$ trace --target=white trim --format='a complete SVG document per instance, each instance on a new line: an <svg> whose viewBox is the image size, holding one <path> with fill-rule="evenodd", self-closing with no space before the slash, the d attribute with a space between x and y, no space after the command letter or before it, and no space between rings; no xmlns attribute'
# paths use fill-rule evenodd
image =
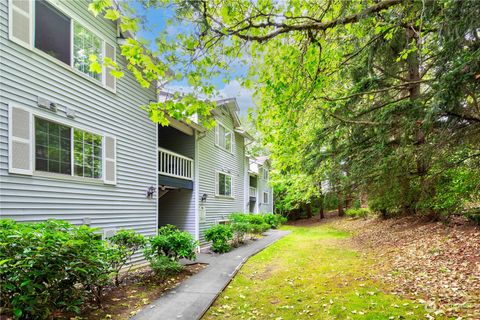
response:
<svg viewBox="0 0 480 320"><path fill-rule="evenodd" d="M270 193L267 191L263 191L262 196L262 200L263 204L269 204L270 202ZM267 195L267 200L265 203L265 195Z"/></svg>
<svg viewBox="0 0 480 320"><path fill-rule="evenodd" d="M8 24L9 32L8 30L9 39L14 42L28 49L32 48L34 44L33 32L34 26L33 19L34 13L32 10L34 1L28 1L29 9L29 14L25 12L16 6L13 5L13 0L8 0ZM13 36L13 12L15 6L15 11L23 15L29 19L29 27L30 43L27 43Z"/></svg>
<svg viewBox="0 0 480 320"><path fill-rule="evenodd" d="M8 105L8 169L9 173L18 174L29 175L33 175L33 165L34 161L33 158L34 154L33 149L32 136L34 136L32 132L33 128L32 121L33 123L33 118L31 110L21 105L14 103L10 102ZM20 109L28 113L29 117L29 138L27 139L16 137L13 136L13 108ZM13 143L15 141L29 145L30 157L30 169L19 169L13 167Z"/></svg>
<svg viewBox="0 0 480 320"><path fill-rule="evenodd" d="M234 192L234 178L233 174L225 172L226 171L215 170L215 196L221 198L231 199L235 199ZM231 192L231 195L225 195L219 194L219 174L222 174L230 177L231 179L231 184L230 188Z"/></svg>
<svg viewBox="0 0 480 320"><path fill-rule="evenodd" d="M159 188L159 179L158 174L155 174L157 197L155 197L155 235L158 235L159 223L159 200L158 196ZM158 125L155 125L155 138L154 142L156 147L158 147ZM158 151L154 153L156 154L156 157L155 166L156 170L154 171L158 171L159 159ZM118 28L117 31L118 33Z"/></svg>
<svg viewBox="0 0 480 320"><path fill-rule="evenodd" d="M200 207L199 198L200 193L199 190L199 160L198 162L199 156L199 152L197 136L198 136L198 132L194 130L194 155L195 153L194 160L194 188L193 192L195 209L195 239L200 241L200 218L199 205Z"/></svg>
<svg viewBox="0 0 480 320"><path fill-rule="evenodd" d="M266 168L262 168L263 172L262 171L262 176L263 180L268 181L269 179L269 170Z"/></svg>

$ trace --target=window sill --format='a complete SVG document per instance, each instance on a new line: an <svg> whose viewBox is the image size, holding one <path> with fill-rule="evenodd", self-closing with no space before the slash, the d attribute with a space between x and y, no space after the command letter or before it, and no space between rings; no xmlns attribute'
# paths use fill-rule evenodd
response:
<svg viewBox="0 0 480 320"><path fill-rule="evenodd" d="M218 195L217 193L215 196L216 198L227 199L233 200L236 198L232 196Z"/></svg>
<svg viewBox="0 0 480 320"><path fill-rule="evenodd" d="M230 155L234 155L234 152L226 149L222 147L218 144L215 144L216 147L226 152L227 153L232 154Z"/></svg>
<svg viewBox="0 0 480 320"><path fill-rule="evenodd" d="M89 178L74 176L66 175L62 174L52 173L40 171L34 171L33 173L33 177L36 178L42 178L54 180L60 180L72 182L77 182L86 184L103 185L104 185L104 183L102 179Z"/></svg>
<svg viewBox="0 0 480 320"><path fill-rule="evenodd" d="M111 93L116 94L116 91L113 90L108 88L99 80L93 78L76 69L70 65L63 62L53 57L46 53L41 50L34 47L29 48L33 53L38 55L50 61L55 64L60 66L68 70L74 74L102 88ZM103 71L100 75L103 77Z"/></svg>

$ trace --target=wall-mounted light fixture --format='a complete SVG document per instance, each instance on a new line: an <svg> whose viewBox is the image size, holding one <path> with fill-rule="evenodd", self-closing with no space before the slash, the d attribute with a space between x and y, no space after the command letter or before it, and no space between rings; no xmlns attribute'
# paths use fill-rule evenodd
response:
<svg viewBox="0 0 480 320"><path fill-rule="evenodd" d="M153 186L151 186L147 189L146 196L148 199L152 199L156 191L156 188Z"/></svg>
<svg viewBox="0 0 480 320"><path fill-rule="evenodd" d="M201 197L200 200L202 202L206 202L208 196L205 192Z"/></svg>

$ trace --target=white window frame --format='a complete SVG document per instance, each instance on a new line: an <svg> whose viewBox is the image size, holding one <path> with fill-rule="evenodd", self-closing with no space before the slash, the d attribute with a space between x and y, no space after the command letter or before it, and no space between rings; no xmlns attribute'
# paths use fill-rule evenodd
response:
<svg viewBox="0 0 480 320"><path fill-rule="evenodd" d="M269 204L270 197L270 193L267 191L263 191L263 198L262 200L264 204ZM267 196L267 200L265 203L265 194Z"/></svg>
<svg viewBox="0 0 480 320"><path fill-rule="evenodd" d="M263 170L263 179L266 181L268 181L269 177L269 170L265 168Z"/></svg>
<svg viewBox="0 0 480 320"><path fill-rule="evenodd" d="M51 177L55 178L98 183L104 184L105 168L104 160L105 158L105 134L101 132L77 125L67 121L63 121L50 116L34 112L32 115L32 138L31 157L33 173L34 176L38 176ZM43 171L36 171L36 156L35 152L36 148L36 142L35 119L38 118L65 126L70 127L71 131L71 171L70 175L66 174ZM100 177L96 178L77 176L74 173L74 129L85 131L100 136L102 139L102 174Z"/></svg>
<svg viewBox="0 0 480 320"><path fill-rule="evenodd" d="M100 79L96 79L81 71L75 68L73 64L74 58L74 23L76 22L93 34L100 38L102 45L101 44L102 49L101 56L105 57L105 43L112 45L115 51L115 57L114 61L116 61L117 49L115 44L110 41L108 41L94 29L90 28L88 24L84 20L80 18L67 8L66 8L60 3L50 0L46 0L47 3L55 8L65 15L70 18L70 54L71 52L70 60L70 64L67 64L39 49L35 47L35 24L36 20L35 3L34 1L30 1L30 8L31 16L30 27L31 43L27 44L15 39L14 41L41 56L71 71L85 79L89 80L91 82L96 84L113 93L116 93L116 89L112 89L106 86L106 80L105 73L108 72L108 68L102 65L102 71ZM11 33L12 27L11 25L12 21L12 0L9 0L9 38L12 39Z"/></svg>
<svg viewBox="0 0 480 320"><path fill-rule="evenodd" d="M234 178L232 174L222 171L215 171L215 196L218 197L232 199L234 199ZM223 195L219 193L220 185L219 187L220 178L220 174L231 177L230 178L231 184L230 188L231 192L231 195Z"/></svg>
<svg viewBox="0 0 480 320"><path fill-rule="evenodd" d="M234 134L233 130L231 130L226 126L222 123L217 120L216 122L215 137L215 145L224 150L229 152L233 154ZM220 145L220 127L224 128L225 134L225 138L227 135L227 133L230 133L230 149L227 149L225 145L225 147Z"/></svg>

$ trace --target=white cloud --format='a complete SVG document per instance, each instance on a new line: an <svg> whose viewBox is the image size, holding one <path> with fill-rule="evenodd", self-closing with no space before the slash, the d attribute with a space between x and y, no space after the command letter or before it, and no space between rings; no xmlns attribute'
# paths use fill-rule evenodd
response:
<svg viewBox="0 0 480 320"><path fill-rule="evenodd" d="M220 96L223 98L236 98L238 104L240 108L240 112L243 116L247 115L248 108L255 108L255 104L253 100L253 91L249 89L242 87L238 80L233 80L225 85L224 88L219 90Z"/></svg>

